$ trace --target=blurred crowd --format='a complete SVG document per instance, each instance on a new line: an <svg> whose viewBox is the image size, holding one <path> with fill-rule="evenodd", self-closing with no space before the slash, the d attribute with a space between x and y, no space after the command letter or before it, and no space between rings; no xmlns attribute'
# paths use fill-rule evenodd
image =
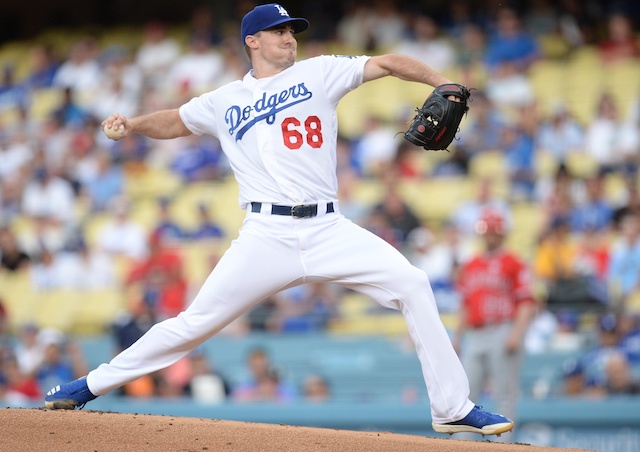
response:
<svg viewBox="0 0 640 452"><path fill-rule="evenodd" d="M609 92L603 91L588 121L580 120L562 99L546 110L541 107L529 74L543 60L567 58L583 49L593 50L599 64L640 63L639 9L635 2L536 1L514 7L491 1L479 8L473 1L455 1L439 16L391 1L347 1L337 22L321 21L300 38L301 58L339 50L352 54L396 52L410 55L474 88L471 107L452 153L425 169L422 152L394 136L406 127L406 114L391 122L374 115L366 116L361 132L337 140L341 212L388 241L429 274L440 312L456 314L462 305L457 272L477 254L478 222L488 210L499 213L511 233L518 205L536 206L542 214L532 249L518 250L532 276L537 305L523 344L529 354L571 349L585 354L566 368L566 394L637 393L640 368L640 196L637 172L640 161L640 97L629 100L627 109ZM231 172L217 139L192 136L163 143L136 136L118 142L108 141L99 128L100 122L114 112L130 116L178 106L194 96L244 76L249 66L240 44L236 24L218 26L213 8L198 8L186 28L185 40L175 37L167 23L150 19L133 45L106 44L90 33L59 47L36 39L19 61L4 65L0 89L0 276L22 275L36 291L67 290L89 291L117 287L127 294L127 311L106 327L120 348L128 347L154 323L183 311L200 283L186 271L184 245L205 247L232 239L207 202L196 205L198 225L186 228L172 212L172 197L156 196L157 222L150 229L132 216L137 200L128 196L126 185L151 166L164 168L179 179L182 187L204 182L226 182ZM41 398L43 389L84 374L83 357L72 337L31 324L14 326L0 298L3 346L0 367L0 399L12 403ZM256 351L253 380L233 388L202 353L195 352L172 368L123 388L127 394L232 398L239 400L285 400L305 394L320 401L329 396L328 381L311 374L304 388L288 388L263 352ZM228 327L233 332L263 331L283 333L327 331L340 314L340 302L346 291L331 285L306 285L277 294ZM490 177L474 178L474 195L455 208L452 215L438 224L421 217L398 187L406 180L468 179L475 159L497 151L506 165L505 181ZM373 180L385 186L381 198L371 205L356 197L358 182ZM85 225L97 215L107 218L90 241ZM576 173L570 163L577 158L595 163L590 172ZM535 166L542 156L552 163L553 171L541 178ZM43 116L34 111L43 98L55 99ZM612 179L623 183L614 197L605 188ZM629 92L639 93L638 80L628 80ZM499 184L507 184L506 197L496 193ZM218 256L212 251L207 265L214 266Z"/></svg>

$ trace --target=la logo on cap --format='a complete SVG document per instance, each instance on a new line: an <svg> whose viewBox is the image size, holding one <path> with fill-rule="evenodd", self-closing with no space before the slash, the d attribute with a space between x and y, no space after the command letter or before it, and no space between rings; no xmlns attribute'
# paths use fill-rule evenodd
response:
<svg viewBox="0 0 640 452"><path fill-rule="evenodd" d="M278 11L281 16L286 16L288 17L289 15L285 8L280 5L276 4L274 4L274 5Z"/></svg>

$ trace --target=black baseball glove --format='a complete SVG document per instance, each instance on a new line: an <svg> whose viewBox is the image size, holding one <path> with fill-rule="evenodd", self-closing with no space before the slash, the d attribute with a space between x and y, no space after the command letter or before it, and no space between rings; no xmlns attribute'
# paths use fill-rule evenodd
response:
<svg viewBox="0 0 640 452"><path fill-rule="evenodd" d="M417 109L417 113L404 135L408 141L427 150L446 150L455 137L462 119L468 110L468 100L470 96L470 92L465 86L453 83L437 86L425 101L422 107ZM452 95L460 99L460 103L447 98Z"/></svg>

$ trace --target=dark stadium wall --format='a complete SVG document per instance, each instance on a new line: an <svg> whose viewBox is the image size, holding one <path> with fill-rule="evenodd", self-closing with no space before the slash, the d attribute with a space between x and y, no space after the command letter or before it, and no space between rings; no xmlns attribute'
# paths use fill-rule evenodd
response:
<svg viewBox="0 0 640 452"><path fill-rule="evenodd" d="M32 1L16 0L2 0L0 19L0 45L8 41L33 38L46 29L74 27L84 28L94 26L99 27L106 26L142 24L153 19L157 19L176 24L188 22L193 10L202 5L215 6L216 14L221 15L233 14L233 5L241 2L226 0L207 1L199 0L112 0L108 1L82 0L36 0Z"/></svg>

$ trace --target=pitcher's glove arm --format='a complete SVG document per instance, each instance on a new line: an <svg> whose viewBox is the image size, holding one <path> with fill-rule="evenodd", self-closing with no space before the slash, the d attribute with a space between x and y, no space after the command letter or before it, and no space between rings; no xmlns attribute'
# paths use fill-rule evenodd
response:
<svg viewBox="0 0 640 452"><path fill-rule="evenodd" d="M408 141L427 150L446 150L453 140L458 130L462 117L468 112L468 102L470 95L469 89L459 84L452 83L437 86L425 101L422 107L417 109L417 113L404 135ZM459 98L459 102L447 99L450 95Z"/></svg>

